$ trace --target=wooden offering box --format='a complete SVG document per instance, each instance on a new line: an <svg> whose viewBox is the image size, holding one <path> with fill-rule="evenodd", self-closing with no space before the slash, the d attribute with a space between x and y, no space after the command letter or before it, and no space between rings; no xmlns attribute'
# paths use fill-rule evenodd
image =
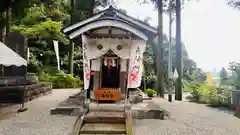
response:
<svg viewBox="0 0 240 135"><path fill-rule="evenodd" d="M100 88L95 90L95 94L96 100L101 101L116 101L121 100L121 92L120 88Z"/></svg>

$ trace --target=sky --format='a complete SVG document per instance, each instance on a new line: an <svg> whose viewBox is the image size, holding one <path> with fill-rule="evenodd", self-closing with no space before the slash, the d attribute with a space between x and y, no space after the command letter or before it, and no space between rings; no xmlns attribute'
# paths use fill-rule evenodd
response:
<svg viewBox="0 0 240 135"><path fill-rule="evenodd" d="M196 61L197 65L205 71L209 72L215 70L219 71L223 67L228 67L228 63L232 61L240 62L240 32L240 11L232 8L227 5L226 0L201 0L197 2L193 0L192 2L187 2L184 7L182 11L182 42L184 42L190 58ZM134 0L116 0L117 6L127 11L130 16L136 17L142 20L148 16L152 18L150 22L152 26L157 26L157 12L151 4L144 5L140 5ZM164 15L164 20L163 29L164 33L168 34L168 19L167 15ZM173 33L175 33L175 23L173 23Z"/></svg>

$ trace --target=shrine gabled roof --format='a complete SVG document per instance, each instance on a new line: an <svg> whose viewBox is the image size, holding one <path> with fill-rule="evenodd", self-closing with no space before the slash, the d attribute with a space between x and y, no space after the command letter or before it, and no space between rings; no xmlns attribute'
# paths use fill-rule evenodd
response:
<svg viewBox="0 0 240 135"><path fill-rule="evenodd" d="M156 35L157 33L157 29L149 25L122 12L110 6L110 7L105 10L99 12L91 17L88 18L84 20L68 26L64 28L63 27L63 32L71 39L73 39L78 36L89 30L97 28L106 27L106 26L115 27L127 30L133 33L141 38L145 40L153 39Z"/></svg>

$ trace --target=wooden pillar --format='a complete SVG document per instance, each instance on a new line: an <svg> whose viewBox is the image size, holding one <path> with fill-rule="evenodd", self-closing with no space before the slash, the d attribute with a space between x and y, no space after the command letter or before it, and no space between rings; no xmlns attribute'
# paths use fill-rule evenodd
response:
<svg viewBox="0 0 240 135"><path fill-rule="evenodd" d="M120 72L120 81L119 79L120 83L121 93L125 93L126 79L126 72Z"/></svg>
<svg viewBox="0 0 240 135"><path fill-rule="evenodd" d="M93 86L93 90L97 90L95 89L100 88L100 82L101 84L100 79L100 71L95 71L94 74L94 79Z"/></svg>
<svg viewBox="0 0 240 135"><path fill-rule="evenodd" d="M128 71L127 73L128 69L128 66L129 60L120 59L120 79L119 77L121 92L124 93L126 92L127 85Z"/></svg>
<svg viewBox="0 0 240 135"><path fill-rule="evenodd" d="M95 89L96 91L99 87L100 89L100 82L101 84L100 79L100 71L95 71L94 74L93 87L93 89L91 91L91 98L95 99L95 93L94 95Z"/></svg>

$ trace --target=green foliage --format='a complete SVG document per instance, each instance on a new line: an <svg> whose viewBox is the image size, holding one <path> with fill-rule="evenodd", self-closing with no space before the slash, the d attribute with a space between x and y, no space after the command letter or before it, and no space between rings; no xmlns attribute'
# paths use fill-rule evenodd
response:
<svg viewBox="0 0 240 135"><path fill-rule="evenodd" d="M49 66L43 67L39 73L38 71L38 76L40 81L48 81L52 82L53 86L53 88L77 88L82 87L83 84L79 77L76 77L71 74L65 74L64 71L60 71L55 67Z"/></svg>
<svg viewBox="0 0 240 135"><path fill-rule="evenodd" d="M38 77L40 81L50 81L51 79L51 75L45 72L42 71L38 73Z"/></svg>
<svg viewBox="0 0 240 135"><path fill-rule="evenodd" d="M146 50L143 55L143 63L144 67L143 80L145 80L146 86L146 87L150 88L154 88L154 86L156 82L156 71L155 62L155 58L152 48L150 44L147 44L146 49Z"/></svg>
<svg viewBox="0 0 240 135"><path fill-rule="evenodd" d="M205 84L195 81L189 83L185 83L185 87L187 91L191 93L192 97L193 100L197 102L204 103L212 105L229 105L230 101L230 91L228 89L218 88L213 87L206 84Z"/></svg>
<svg viewBox="0 0 240 135"><path fill-rule="evenodd" d="M57 40L59 43L59 48L60 60L67 55L68 51L66 46L69 42L65 35L61 31L61 30L65 23L67 21L70 19L70 15L66 11L64 8L63 0L48 1L42 2L38 0L33 0L31 5L26 6L23 16L18 16L22 19L16 17L12 20L16 23L11 26L11 31L17 31L28 37L28 46L30 49L30 59L28 69L30 72L39 73L43 68L43 64L45 68L46 67L56 67L57 63L53 46L53 40ZM13 14L17 15L14 11ZM20 6L25 6L23 5L17 5ZM16 21L15 19L20 19Z"/></svg>
<svg viewBox="0 0 240 135"><path fill-rule="evenodd" d="M42 66L43 66L41 62L37 60L36 56L31 53L30 52L30 57L28 65L27 69L28 67L28 72L35 73L41 72L40 71Z"/></svg>
<svg viewBox="0 0 240 135"><path fill-rule="evenodd" d="M228 5L234 8L239 9L240 9L240 1L238 0L227 0Z"/></svg>
<svg viewBox="0 0 240 135"><path fill-rule="evenodd" d="M207 76L206 73L201 70L203 69L197 68L196 68L191 75L190 75L192 79L200 82L203 83L205 82Z"/></svg>
<svg viewBox="0 0 240 135"><path fill-rule="evenodd" d="M240 63L232 62L230 62L229 65L229 70L231 70L233 74L231 78L232 80L231 79L232 84L234 84L235 85L237 90L240 90Z"/></svg>
<svg viewBox="0 0 240 135"><path fill-rule="evenodd" d="M197 81L187 82L186 81L182 84L184 84L184 88L186 88L184 90L192 94L193 98L193 99L198 100L200 95L198 89L200 86L200 82Z"/></svg>
<svg viewBox="0 0 240 135"><path fill-rule="evenodd" d="M62 71L58 71L55 75L51 75L45 72L41 72L38 74L40 82L41 81L48 81L52 82L53 86L53 88L77 88L82 87L82 83L83 84L79 77L75 77L71 74L66 74Z"/></svg>
<svg viewBox="0 0 240 135"><path fill-rule="evenodd" d="M41 6L37 6L31 7L27 13L27 14L22 20L20 25L13 25L11 28L12 31L17 31L28 37L39 39L47 40L48 41L57 40L64 44L66 44L69 42L68 41L64 35L61 31L61 30L63 26L62 21L64 21L66 19L68 15L65 15L63 11L62 13L60 10L55 9L51 9L47 8L43 5L39 5ZM57 20L54 18L58 18Z"/></svg>
<svg viewBox="0 0 240 135"><path fill-rule="evenodd" d="M144 69L143 79L145 80L146 86L146 87L150 88L154 88L155 87L156 79L157 79L156 72L156 56L157 52L155 51L157 50L156 48L158 45L156 38L154 41L150 42L147 44L146 49L143 55L143 59ZM202 82L204 82L206 77L206 74L199 68L197 68L196 62L188 58L188 54L186 49L183 43L183 55L184 59L183 63L184 71L185 71L184 76L188 78L189 80L196 79ZM169 42L166 35L165 34L163 40L164 54L164 73L165 83L168 76L168 50ZM176 49L176 45L174 37L172 40L172 50L171 48L172 54L172 63L173 67L170 68L174 69L175 66L176 68L176 54L175 56Z"/></svg>
<svg viewBox="0 0 240 135"><path fill-rule="evenodd" d="M15 0L14 4L11 5L12 10L11 23L10 31L17 31L28 37L28 46L30 49L30 57L28 67L28 72L38 73L40 80L45 81L52 81L55 88L59 88L66 87L78 87L81 83L79 78L72 75L67 75L63 73L59 73L56 67L57 63L54 50L52 41L56 39L59 43L59 53L60 57L61 69L66 70L68 67L68 53L69 49L68 45L69 41L61 31L62 28L70 23L70 14L74 11L73 16L73 20L78 21L84 19L89 16L93 14L95 8L100 6L103 7L107 5L108 0L91 0L80 3L76 3L77 10L75 12L70 5L71 5L70 0ZM82 67L82 58L81 54L75 47L74 58L74 73L81 75ZM3 17L0 17L0 21Z"/></svg>
<svg viewBox="0 0 240 135"><path fill-rule="evenodd" d="M144 90L144 94L145 93L148 95L155 95L157 92L154 90L149 88L149 89Z"/></svg>
<svg viewBox="0 0 240 135"><path fill-rule="evenodd" d="M226 69L223 67L220 72L219 75L221 79L221 80L229 78L228 77L228 75Z"/></svg>
<svg viewBox="0 0 240 135"><path fill-rule="evenodd" d="M79 77L75 77L71 74L65 74L62 72L60 72L56 74L56 76L51 77L51 82L53 83L53 87L56 88L76 88L82 86L82 83Z"/></svg>

